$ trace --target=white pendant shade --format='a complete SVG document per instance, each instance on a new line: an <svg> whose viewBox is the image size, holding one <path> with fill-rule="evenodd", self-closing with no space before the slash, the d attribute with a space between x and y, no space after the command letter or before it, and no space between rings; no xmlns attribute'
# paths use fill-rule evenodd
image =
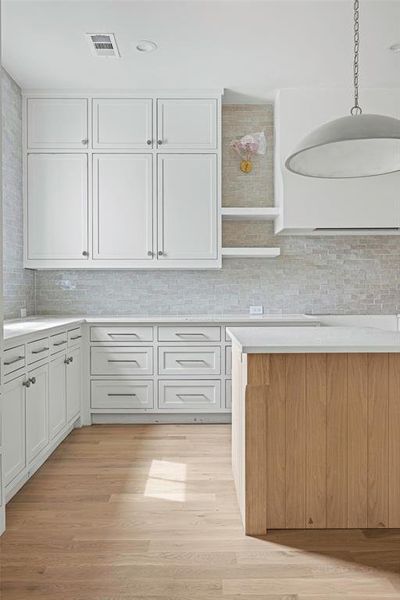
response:
<svg viewBox="0 0 400 600"><path fill-rule="evenodd" d="M351 178L373 176L400 171L400 120L392 117L373 114L348 116L331 121L319 127L305 137L297 149L286 161L285 165L289 171L305 176L323 178Z"/></svg>

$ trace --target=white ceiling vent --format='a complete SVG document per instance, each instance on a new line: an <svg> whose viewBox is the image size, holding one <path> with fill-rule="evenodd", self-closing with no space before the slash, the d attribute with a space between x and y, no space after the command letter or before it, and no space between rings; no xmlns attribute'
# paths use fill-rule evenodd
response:
<svg viewBox="0 0 400 600"><path fill-rule="evenodd" d="M91 49L92 55L99 57L118 57L119 59L120 55L114 34L106 33L97 33L93 34L86 34Z"/></svg>

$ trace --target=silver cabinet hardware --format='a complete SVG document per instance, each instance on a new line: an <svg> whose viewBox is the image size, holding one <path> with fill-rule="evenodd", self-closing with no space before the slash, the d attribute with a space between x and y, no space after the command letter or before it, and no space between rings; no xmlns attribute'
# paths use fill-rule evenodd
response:
<svg viewBox="0 0 400 600"><path fill-rule="evenodd" d="M150 139L148 139L146 143L148 144L146 145L152 145L152 140Z"/></svg>
<svg viewBox="0 0 400 600"><path fill-rule="evenodd" d="M154 252L150 250L147 252L147 255L152 257L154 256Z"/></svg>
<svg viewBox="0 0 400 600"><path fill-rule="evenodd" d="M136 394L134 393L108 393L107 396L110 397L136 397Z"/></svg>
<svg viewBox="0 0 400 600"><path fill-rule="evenodd" d="M128 333L124 332L122 333L108 333L108 336L112 337L125 336L133 336L137 338L139 337L137 333L132 332Z"/></svg>
<svg viewBox="0 0 400 600"><path fill-rule="evenodd" d="M73 358L72 355L69 359L69 362L72 363L73 362Z"/></svg>
<svg viewBox="0 0 400 600"><path fill-rule="evenodd" d="M139 364L137 360L131 359L108 359L108 362L111 363L134 363Z"/></svg>
<svg viewBox="0 0 400 600"><path fill-rule="evenodd" d="M177 394L178 397L183 399L184 397L197 398L202 398L207 399L206 395L201 393L202 394L190 393L180 393L182 394Z"/></svg>
<svg viewBox="0 0 400 600"><path fill-rule="evenodd" d="M191 332L186 333L182 332L179 332L175 334L179 337L188 337L186 336L195 337L200 337L207 338L207 337L204 333L194 332L189 333Z"/></svg>
<svg viewBox="0 0 400 600"><path fill-rule="evenodd" d="M64 340L57 342L53 343L54 346L57 347L65 344L68 342L65 340Z"/></svg>
<svg viewBox="0 0 400 600"><path fill-rule="evenodd" d="M159 252L158 250L158 255L161 256L165 255L164 254L164 252L160 250Z"/></svg>
<svg viewBox="0 0 400 600"><path fill-rule="evenodd" d="M206 361L202 359L177 359L176 362L179 363L191 363L198 364L198 363L202 364L207 365Z"/></svg>
<svg viewBox="0 0 400 600"><path fill-rule="evenodd" d="M82 337L82 335L78 335L76 336L71 336L71 340L75 340L83 338Z"/></svg>
<svg viewBox="0 0 400 600"><path fill-rule="evenodd" d="M4 361L4 365L7 366L9 366L25 358L24 356L19 356L14 359L6 362L7 361Z"/></svg>
<svg viewBox="0 0 400 600"><path fill-rule="evenodd" d="M83 251L82 252L82 256L88 257L89 256L89 252L85 250Z"/></svg>
<svg viewBox="0 0 400 600"><path fill-rule="evenodd" d="M29 388L31 384L31 381L29 379L24 381L23 380L22 384L24 387Z"/></svg>
<svg viewBox="0 0 400 600"><path fill-rule="evenodd" d="M82 139L81 141L83 145L87 145L89 141L86 137L85 139Z"/></svg>
<svg viewBox="0 0 400 600"><path fill-rule="evenodd" d="M36 377L30 377L29 380L32 384L35 384L36 382Z"/></svg>
<svg viewBox="0 0 400 600"><path fill-rule="evenodd" d="M43 347L43 348L36 350L32 350L32 354L34 354L34 355L42 353L49 350L49 347Z"/></svg>
<svg viewBox="0 0 400 600"><path fill-rule="evenodd" d="M163 141L161 140L157 140L157 144L160 145L162 145Z"/></svg>
<svg viewBox="0 0 400 600"><path fill-rule="evenodd" d="M64 362L67 366L69 363L69 358L65 358L64 361Z"/></svg>

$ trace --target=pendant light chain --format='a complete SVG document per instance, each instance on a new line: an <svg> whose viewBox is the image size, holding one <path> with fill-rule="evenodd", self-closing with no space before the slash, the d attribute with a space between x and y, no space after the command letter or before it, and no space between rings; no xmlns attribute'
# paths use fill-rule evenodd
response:
<svg viewBox="0 0 400 600"><path fill-rule="evenodd" d="M354 10L354 56L353 69L354 97L354 105L350 111L353 116L362 114L362 110L359 104L359 47L360 43L359 40L359 0L354 0L353 8Z"/></svg>

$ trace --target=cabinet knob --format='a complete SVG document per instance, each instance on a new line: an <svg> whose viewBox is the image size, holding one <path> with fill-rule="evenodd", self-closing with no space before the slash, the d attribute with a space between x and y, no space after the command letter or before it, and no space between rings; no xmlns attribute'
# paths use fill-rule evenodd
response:
<svg viewBox="0 0 400 600"><path fill-rule="evenodd" d="M69 359L69 362L72 363L73 362L73 358L72 355Z"/></svg>
<svg viewBox="0 0 400 600"><path fill-rule="evenodd" d="M152 145L152 140L150 139L148 139L146 143L148 144L146 145Z"/></svg>
<svg viewBox="0 0 400 600"><path fill-rule="evenodd" d="M157 144L160 145L162 145L163 141L161 140L157 140Z"/></svg>
<svg viewBox="0 0 400 600"><path fill-rule="evenodd" d="M147 255L152 257L154 256L154 252L150 250L147 252Z"/></svg>
<svg viewBox="0 0 400 600"><path fill-rule="evenodd" d="M89 256L89 252L85 250L82 252L82 256L87 256L85 257Z"/></svg>
<svg viewBox="0 0 400 600"><path fill-rule="evenodd" d="M37 383L36 382L36 377L32 377L28 380L33 384Z"/></svg>
<svg viewBox="0 0 400 600"><path fill-rule="evenodd" d="M23 380L22 384L24 387L29 388L31 384L31 381L29 379L24 381Z"/></svg>
<svg viewBox="0 0 400 600"><path fill-rule="evenodd" d="M85 139L82 139L81 141L83 145L87 145L89 141L86 137Z"/></svg>
<svg viewBox="0 0 400 600"><path fill-rule="evenodd" d="M164 252L160 250L159 252L158 250L158 255L160 256L164 256Z"/></svg>
<svg viewBox="0 0 400 600"><path fill-rule="evenodd" d="M69 358L65 358L64 361L64 362L67 366L69 363Z"/></svg>

